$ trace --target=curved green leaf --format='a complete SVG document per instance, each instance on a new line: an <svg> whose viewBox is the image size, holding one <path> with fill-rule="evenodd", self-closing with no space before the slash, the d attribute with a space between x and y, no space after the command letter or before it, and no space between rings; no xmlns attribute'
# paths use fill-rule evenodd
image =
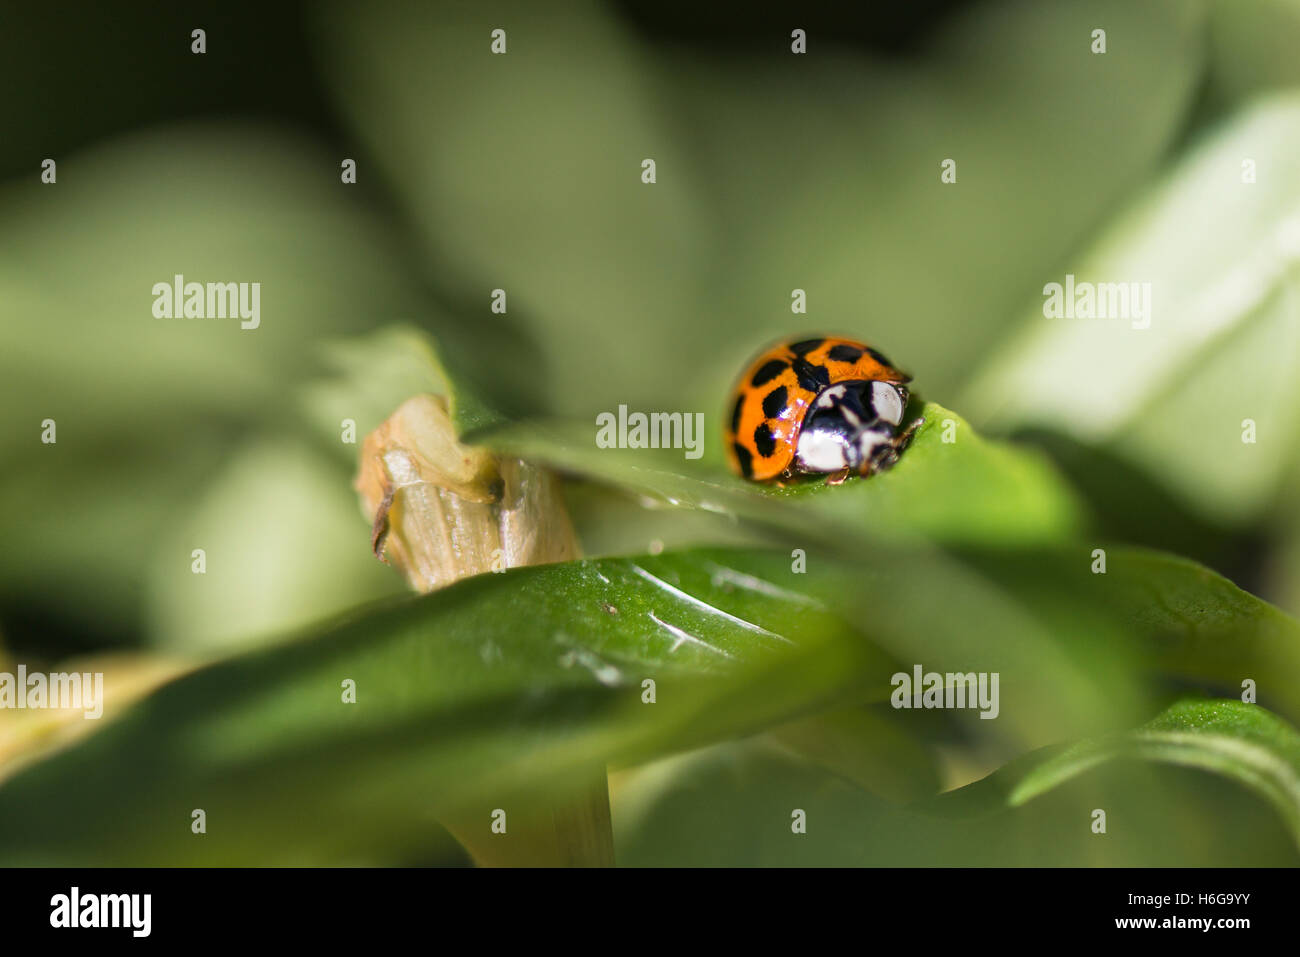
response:
<svg viewBox="0 0 1300 957"><path fill-rule="evenodd" d="M1026 545L1071 539L1083 528L1083 511L1077 499L1040 452L980 438L959 415L934 403L926 403L917 410L926 420L893 470L835 487L818 478L784 488L749 483L731 474L721 462L718 439L703 458L690 460L679 450L599 448L596 443L596 425L554 421L517 423L475 434L472 440L498 450L621 487L648 498L652 504L699 509L728 517L758 521L816 541L930 540L947 543Z"/></svg>
<svg viewBox="0 0 1300 957"><path fill-rule="evenodd" d="M1031 596L1073 590L1066 565L974 570L930 551L883 549L856 563L813 548L802 572L785 553L707 550L526 568L470 579L437 593L366 610L320 632L206 667L163 688L84 741L17 774L0 787L0 859L8 863L303 863L411 853L411 821L428 821L429 854L439 848L437 819L476 820L527 784L529 795L564 794L568 778L602 762L628 766L668 752L780 726L830 710L890 699L893 675L913 670L1000 672L1002 686L999 719L982 721L974 710L943 716L996 755L1121 728L1153 700L1136 676L1178 661L1175 644L1195 660L1203 640L1223 649L1192 668L1224 680L1234 638L1261 667L1297 643L1295 625L1264 605L1215 585L1206 571L1177 563L1160 571L1207 596L1203 634L1170 630L1132 588L1100 588L1044 609ZM805 749L854 780L870 780L872 762L890 759L894 732L922 741L931 737L929 712L888 710L878 739L855 756L843 746ZM911 794L930 773L924 761L885 774L884 791ZM193 808L207 811L210 837L198 840L188 829ZM357 704L342 702L343 682L355 681ZM647 678L655 681L655 703L646 703Z"/></svg>
<svg viewBox="0 0 1300 957"><path fill-rule="evenodd" d="M1128 733L1074 745L1042 761L1017 781L1007 796L1010 806L1021 805L1104 762L1122 758L1135 758L1197 768L1227 776L1254 790L1278 811L1300 849L1300 731L1260 706L1235 701L1181 701L1143 727Z"/></svg>
<svg viewBox="0 0 1300 957"><path fill-rule="evenodd" d="M613 793L613 819L619 864L626 866L890 866L894 867L1101 866L1297 866L1300 856L1286 826L1256 791L1234 776L1148 762L1096 766L1031 801L1009 807L987 779L929 801L900 807L806 762L776 751L760 739L714 747L650 764L620 781ZM1107 833L1093 833L1094 809L1107 810ZM794 830L798 811L803 832Z"/></svg>
<svg viewBox="0 0 1300 957"><path fill-rule="evenodd" d="M891 676L920 663L927 671L998 671L1003 678L1000 717L984 722L973 711L953 716L989 747L1013 754L1066 738L1105 732L1149 705L1149 693L1134 684L1144 640L1162 635L1132 596L1108 601L1105 588L1046 613L1029 599L1049 586L1069 590L1062 571L1044 560L1039 572L972 571L931 552L882 551L874 563L844 563L814 549L807 572L795 572L787 554L705 550L520 569L471 579L434 594L371 609L322 632L213 665L164 687L88 740L13 777L0 789L0 857L10 863L84 862L91 846L98 862L279 862L346 859L353 853L389 854L410 840L410 820L490 812L493 799L526 783L562 790L567 774L600 762L633 764L659 754L769 728L830 709L890 698ZM1242 599L1205 635L1226 647L1268 608ZM187 822L192 808L203 807L222 840L193 841ZM902 733L926 737L924 712L888 712ZM1295 626L1279 614L1271 644L1295 644ZM848 757L844 772L861 781L870 765ZM357 704L341 702L342 682L356 681ZM656 703L643 702L646 678L656 681ZM361 806L370 809L364 828L350 826ZM1198 581L1208 574L1189 565L1181 573ZM913 786L896 777L889 789L905 793ZM888 759L884 735L874 753Z"/></svg>
<svg viewBox="0 0 1300 957"><path fill-rule="evenodd" d="M1073 549L1033 550L1017 554L1006 552L980 552L976 560L984 574L1013 592L1039 615L1087 615L1087 609L1102 610L1109 621L1126 632L1146 670L1226 694L1239 695L1249 679L1263 704L1300 722L1300 622L1207 568L1192 561L1143 549L1105 547L1105 574L1093 574L1096 561L1091 545Z"/></svg>
<svg viewBox="0 0 1300 957"><path fill-rule="evenodd" d="M1149 327L1137 318L1047 318L1039 295L1024 326L966 391L963 409L1001 429L1036 427L1059 430L1134 463L1212 519L1238 523L1256 517L1273 499L1300 440L1300 380L1292 373L1300 358L1300 186L1288 172L1300 147L1300 96L1290 93L1255 104L1197 147L1157 189L1106 232L1091 251L1044 281L1064 284L1067 271L1081 283L1150 284ZM1254 441L1243 441L1247 419L1253 422Z"/></svg>
<svg viewBox="0 0 1300 957"><path fill-rule="evenodd" d="M346 860L355 854L393 854L410 844L414 822L428 821L431 842L435 816L481 811L484 822L502 794L514 794L522 781L562 788L567 773L602 762L639 758L795 717L810 707L860 693L859 683L875 680L882 695L889 668L880 654L811 598L766 585L754 573L761 564L727 570L700 557L650 556L519 569L472 579L428 596L374 608L320 634L217 663L170 684L76 746L18 774L0 786L0 858L7 863L304 863ZM208 813L207 837L190 834L190 813L196 807ZM343 703L343 682L355 681L356 704ZM656 703L643 703L645 680L656 681Z"/></svg>

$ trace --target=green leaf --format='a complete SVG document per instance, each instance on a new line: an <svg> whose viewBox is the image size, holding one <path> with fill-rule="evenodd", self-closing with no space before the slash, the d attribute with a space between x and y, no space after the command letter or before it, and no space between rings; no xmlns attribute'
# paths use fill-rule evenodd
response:
<svg viewBox="0 0 1300 957"><path fill-rule="evenodd" d="M365 335L336 339L317 344L321 373L296 387L301 417L313 425L324 447L335 450L349 467L356 469L358 450L366 437L411 396L426 393L456 398L430 337L415 327L397 325L385 327ZM355 442L349 445L340 441L340 429L345 419L355 422Z"/></svg>
<svg viewBox="0 0 1300 957"><path fill-rule="evenodd" d="M624 866L969 866L1296 866L1300 857L1285 824L1255 789L1231 774L1140 760L1094 766L1031 801L1008 807L1000 789L1012 775L1002 773L931 800L905 805L889 802L815 766L777 751L762 738L714 747L646 765L618 781L612 797L618 862ZM1093 809L1107 810L1107 834L1092 833ZM803 812L804 833L794 832L795 811Z"/></svg>
<svg viewBox="0 0 1300 957"><path fill-rule="evenodd" d="M1142 601L1143 578L1127 586L1116 554L1105 577L1090 575L1085 551L1028 566L966 565L936 551L882 548L852 562L812 547L806 572L795 572L789 554L712 549L524 568L473 578L436 593L355 612L336 625L207 667L166 686L81 743L21 772L0 786L0 859L6 863L303 863L450 853L437 821L478 822L506 798L564 796L568 780L604 762L627 767L670 752L782 726L785 744L808 753L852 781L880 780L880 793L914 795L934 781L930 761L896 762L898 747L939 745L953 729L978 753L1003 759L1055 742L1116 731L1150 714L1162 671L1235 681L1234 647L1266 676L1295 674L1296 624L1189 563L1171 563L1146 577L1170 579ZM998 720L982 720L974 710L944 715L944 734L920 711L887 709L870 721L844 724L819 747L801 746L799 722L830 711L889 701L893 676L919 663L929 672L999 672L1002 694ZM195 840L188 830L189 813L203 807L222 840ZM1178 621L1177 595L1202 595L1196 630ZM856 754L846 748L845 729L857 726L874 735ZM356 682L357 704L341 703L342 683ZM643 701L646 678L655 680L655 704Z"/></svg>
<svg viewBox="0 0 1300 957"><path fill-rule="evenodd" d="M1241 113L1184 159L1163 184L1111 227L1088 253L1042 281L1064 283L1066 271L1085 283L1150 283L1150 328L1128 319L1045 318L1040 295L1022 329L966 390L963 409L1000 429L1045 428L1059 431L1134 464L1206 516L1227 524L1256 518L1274 499L1300 437L1300 380L1292 373L1300 358L1300 183L1286 173L1300 148L1300 97L1293 93L1266 100ZM1245 162L1253 163L1258 182L1242 182ZM1255 442L1242 441L1248 419L1254 421Z"/></svg>
<svg viewBox="0 0 1300 957"><path fill-rule="evenodd" d="M445 848L434 819L442 815L489 814L502 793L515 794L522 783L561 789L567 775L605 761L628 761L789 719L818 703L859 695L869 683L885 694L883 657L812 599L762 584L753 574L763 563L716 571L702 558L662 556L519 569L471 579L434 594L376 608L318 634L215 664L170 684L83 742L11 778L0 789L0 858L9 863L313 863ZM188 828L192 808L207 811L208 839L196 838ZM356 682L357 704L341 703L343 681ZM657 682L656 704L642 703L644 680Z"/></svg>
<svg viewBox="0 0 1300 957"><path fill-rule="evenodd" d="M1128 733L1075 744L1040 762L1016 782L1006 798L1012 806L1021 805L1104 762L1122 758L1134 758L1196 768L1227 776L1256 791L1278 811L1300 849L1300 735L1293 726L1258 705L1229 700L1179 702L1143 727Z"/></svg>
<svg viewBox="0 0 1300 957"><path fill-rule="evenodd" d="M919 661L932 670L1001 671L1005 689L999 721L969 720L966 732L1014 754L1068 736L1101 733L1145 705L1145 697L1124 678L1122 646L1105 624L1081 619L1080 630L1050 628L970 571L936 553L881 553L875 562L842 564L832 554L811 550L809 570L795 573L788 554L701 550L628 559L591 560L480 576L427 596L373 608L317 633L218 663L169 685L83 743L9 780L0 790L0 855L9 862L83 861L86 847L98 847L98 862L275 862L346 859L353 853L390 854L410 840L410 822L436 814L488 813L503 790L561 788L568 775L602 762L628 765L667 752L773 727L833 709L889 699L892 676ZM224 823L222 841L191 841L187 815L197 806ZM929 776L925 761L890 771L890 792L915 790L906 775ZM849 770L860 779L892 751L883 732L874 756ZM357 705L341 704L341 683L356 681ZM969 610L968 622L944 612L947 602ZM648 677L657 685L654 705L642 702ZM368 808L364 829L350 826L360 806ZM1118 647L1122 652L1093 659L1091 652ZM143 788L152 795L148 805L134 801Z"/></svg>
<svg viewBox="0 0 1300 957"><path fill-rule="evenodd" d="M457 363L445 363L441 348L428 333L414 326L397 324L383 327L369 334L325 341L317 346L322 373L297 387L298 405L303 415L332 448L339 449L349 465L356 466L356 447L338 443L341 420L352 419L356 424L357 445L403 403L414 395L428 393L446 397L460 437L505 423L504 416L484 401ZM434 323L446 317L433 316Z"/></svg>
<svg viewBox="0 0 1300 957"><path fill-rule="evenodd" d="M1091 547L978 554L980 571L1013 592L1039 616L1087 614L1087 608L1103 610L1107 619L1127 632L1146 669L1184 682L1239 696L1247 679L1254 681L1261 703L1300 722L1300 622L1198 563L1148 550L1107 546L1105 574L1092 574L1095 561Z"/></svg>
<svg viewBox="0 0 1300 957"><path fill-rule="evenodd" d="M661 505L690 508L771 525L811 541L935 541L947 543L1022 545L1067 540L1079 532L1084 518L1080 504L1043 455L1036 451L980 438L960 416L934 403L927 403L918 411L926 420L896 467L879 475L833 487L818 478L785 488L752 484L732 475L720 461L720 439L700 460L687 459L682 451L598 448L595 426L571 422L524 422L477 434L472 439L489 447L627 489Z"/></svg>

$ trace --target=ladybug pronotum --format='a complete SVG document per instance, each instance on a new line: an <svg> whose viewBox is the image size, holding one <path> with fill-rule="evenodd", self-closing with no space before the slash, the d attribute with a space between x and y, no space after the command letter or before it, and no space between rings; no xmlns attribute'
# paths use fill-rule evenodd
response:
<svg viewBox="0 0 1300 957"><path fill-rule="evenodd" d="M762 353L745 371L735 389L726 432L729 461L736 472L753 481L784 481L803 475L828 474L828 484L839 484L852 474L867 476L891 468L924 420L919 418L900 430L912 377L897 369L882 353L862 343L843 338L823 337L780 343Z"/></svg>

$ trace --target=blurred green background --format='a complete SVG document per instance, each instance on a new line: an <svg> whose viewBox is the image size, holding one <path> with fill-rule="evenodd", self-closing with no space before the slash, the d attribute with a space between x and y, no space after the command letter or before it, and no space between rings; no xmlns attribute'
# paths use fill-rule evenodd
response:
<svg viewBox="0 0 1300 957"><path fill-rule="evenodd" d="M742 13L628 0L541 10L527 3L196 5L9 5L0 44L7 99L0 165L0 641L11 656L52 661L90 652L144 649L188 659L244 649L402 590L400 578L374 561L352 487L356 447L339 443L339 418L352 414L362 435L426 380L402 355L397 326L427 332L463 387L506 418L586 423L614 408L705 412L707 468L719 469L722 413L734 373L762 345L781 336L836 332L869 340L914 374L922 396L957 411L981 434L1014 439L1051 458L1079 499L1079 543L1124 542L1189 556L1287 612L1300 613L1300 297L1300 183L1292 173L1300 147L1300 4L1292 0L1037 3L988 0L790 10L746 4ZM770 537L707 512L651 511L597 483L574 483L569 494L587 554L641 552L656 544L754 544ZM1042 318L1042 287L1070 272L1093 280L1152 282L1156 295L1152 330ZM261 328L246 332L230 321L154 319L150 287L179 273L198 281L261 281ZM508 54L490 55L490 30L507 30ZM190 551L207 550L207 576L190 574ZM790 54L792 28L807 30L808 54ZM43 419L57 420L58 444L40 444ZM190 30L206 29L207 53L190 53ZM357 160L356 185L339 182L343 158ZM940 184L941 162L956 159L957 183ZM44 158L58 161L56 185L39 179ZM807 314L790 312L794 288L807 290ZM494 288L507 290L507 314L490 311ZM655 159L657 182L641 183L642 159ZM1257 422L1257 443L1240 441L1245 418ZM744 764L767 770L770 755L745 753ZM1094 29L1106 30L1106 53L1090 51ZM1255 162L1257 182L1241 182L1242 160Z"/></svg>

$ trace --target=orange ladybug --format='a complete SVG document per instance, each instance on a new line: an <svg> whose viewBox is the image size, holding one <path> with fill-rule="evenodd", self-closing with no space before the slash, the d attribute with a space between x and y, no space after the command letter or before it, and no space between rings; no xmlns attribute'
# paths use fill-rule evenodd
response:
<svg viewBox="0 0 1300 957"><path fill-rule="evenodd" d="M777 344L756 358L737 383L726 435L729 461L738 474L755 481L787 480L800 475L829 474L828 484L838 484L853 474L868 476L892 466L924 420L919 418L900 431L912 377L897 369L887 357L868 345L847 338L821 337Z"/></svg>

